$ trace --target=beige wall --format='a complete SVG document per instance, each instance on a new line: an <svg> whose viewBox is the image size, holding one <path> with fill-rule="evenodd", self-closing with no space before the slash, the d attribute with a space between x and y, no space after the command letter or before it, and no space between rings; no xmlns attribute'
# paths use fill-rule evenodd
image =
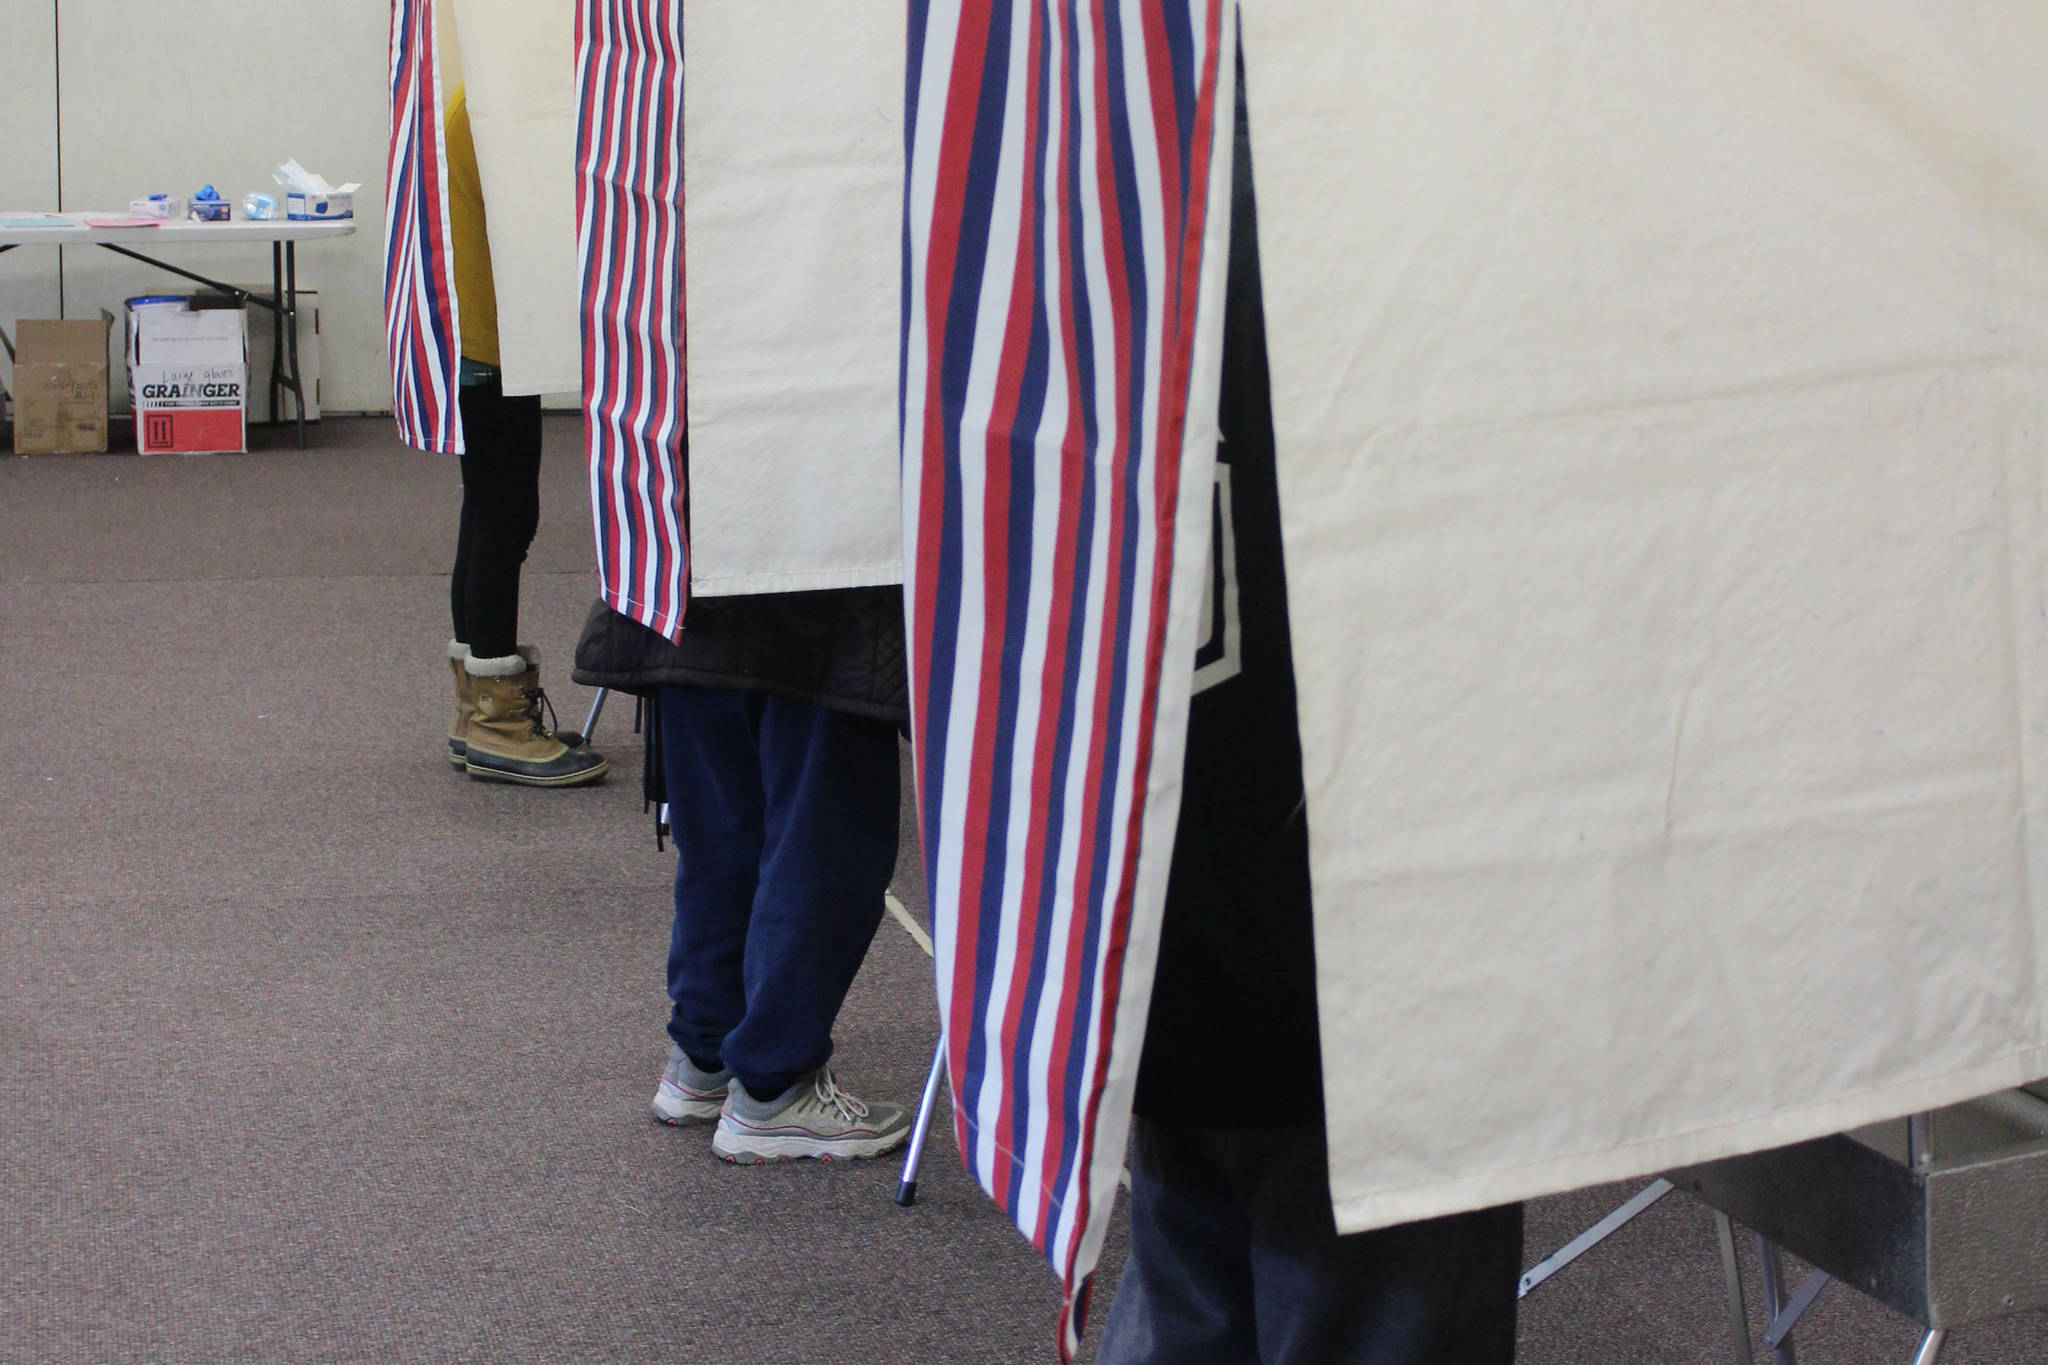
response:
<svg viewBox="0 0 2048 1365"><path fill-rule="evenodd" d="M186 195L208 181L234 201L250 191L274 189L269 171L290 156L334 182L361 180L355 236L300 248L300 282L321 292L323 320L322 391L328 411L389 410L381 296L389 9L383 0L54 0L61 79L62 206L68 212L116 209L153 190ZM6 128L6 153L0 157L0 207L55 207L55 113L50 46L53 0L0 0L6 37L0 44L0 125ZM101 251L64 251L64 311L72 317L115 309L130 295L180 287L178 279ZM54 313L55 253L41 247L0 258L0 318L23 311L46 316ZM268 283L270 249L253 246L165 251L164 256L219 279Z"/></svg>
<svg viewBox="0 0 2048 1365"><path fill-rule="evenodd" d="M48 0L0 0L0 212L54 207L57 193L54 12ZM13 337L20 317L55 317L58 309L58 255L49 249L24 249L0 255L0 327ZM11 386L11 368L0 351L0 382Z"/></svg>

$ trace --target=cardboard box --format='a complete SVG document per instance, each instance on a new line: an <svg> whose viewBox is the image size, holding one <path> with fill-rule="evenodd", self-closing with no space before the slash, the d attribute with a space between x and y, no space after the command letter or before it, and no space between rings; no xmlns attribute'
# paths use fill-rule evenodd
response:
<svg viewBox="0 0 2048 1365"><path fill-rule="evenodd" d="M94 453L107 450L108 344L112 315L103 313L99 320L24 320L19 323L15 368L15 451L21 454Z"/></svg>
<svg viewBox="0 0 2048 1365"><path fill-rule="evenodd" d="M241 306L193 308L190 298L154 296L129 300L127 359L129 390L135 413L137 449L142 454L238 452L246 450L247 345L245 312Z"/></svg>

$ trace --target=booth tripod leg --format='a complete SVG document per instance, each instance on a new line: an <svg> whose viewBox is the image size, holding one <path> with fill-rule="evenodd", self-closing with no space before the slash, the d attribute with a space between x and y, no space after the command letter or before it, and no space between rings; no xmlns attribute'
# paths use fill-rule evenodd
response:
<svg viewBox="0 0 2048 1365"><path fill-rule="evenodd" d="M1726 1214L1716 1210L1714 1214L1717 1236L1724 1275L1730 1323L1735 1344L1735 1365L1753 1365L1750 1328L1732 1223Z"/></svg>
<svg viewBox="0 0 2048 1365"><path fill-rule="evenodd" d="M1930 1328L1924 1335L1916 1352L1912 1365L1936 1365L1943 1352L1947 1336L1947 1328Z"/></svg>
<svg viewBox="0 0 2048 1365"><path fill-rule="evenodd" d="M1775 1326L1786 1310L1785 1280L1781 1254L1777 1246L1759 1233L1756 1239L1760 1265L1760 1275L1764 1291L1767 1320ZM1797 1365L1796 1347L1788 1335L1781 1341L1770 1343L1776 1365Z"/></svg>
<svg viewBox="0 0 2048 1365"><path fill-rule="evenodd" d="M938 1044L922 1097L907 1151L903 1173L895 1200L899 1206L908 1207L915 1203L919 1168L937 1101L939 1088L944 1077L946 1057L943 1035Z"/></svg>
<svg viewBox="0 0 2048 1365"><path fill-rule="evenodd" d="M579 742L587 745L602 714L609 695L609 688L600 688L596 694L585 722L579 734Z"/></svg>

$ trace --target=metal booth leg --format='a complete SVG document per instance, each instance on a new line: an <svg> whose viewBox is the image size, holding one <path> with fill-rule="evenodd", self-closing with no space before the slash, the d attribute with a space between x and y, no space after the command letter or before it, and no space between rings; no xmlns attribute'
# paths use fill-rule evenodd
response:
<svg viewBox="0 0 2048 1365"><path fill-rule="evenodd" d="M1784 1272L1779 1248L1759 1233L1756 1239L1768 1323L1775 1325L1787 1307ZM1797 1365L1796 1347L1789 1337L1771 1346L1776 1365Z"/></svg>
<svg viewBox="0 0 2048 1365"><path fill-rule="evenodd" d="M1750 1328L1732 1224L1727 1215L1716 1210L1714 1216L1726 1287L1730 1323L1735 1343L1735 1365L1753 1365Z"/></svg>
<svg viewBox="0 0 2048 1365"><path fill-rule="evenodd" d="M895 1200L899 1206L910 1207L915 1203L919 1170L946 1065L945 1042L942 1036L937 1046L907 1150L903 1173Z"/></svg>
<svg viewBox="0 0 2048 1365"><path fill-rule="evenodd" d="M609 693L609 689L600 688L597 692L579 737L582 743L587 745L603 712Z"/></svg>
<svg viewBox="0 0 2048 1365"><path fill-rule="evenodd" d="M1645 1212L1673 1190L1673 1184L1668 1179L1658 1178L1556 1252L1544 1259L1522 1276L1518 1290L1518 1299L1528 1295Z"/></svg>
<svg viewBox="0 0 2048 1365"><path fill-rule="evenodd" d="M1935 1365L1944 1351L1948 1330L1944 1328L1928 1329L1922 1339L1913 1361L1913 1365Z"/></svg>

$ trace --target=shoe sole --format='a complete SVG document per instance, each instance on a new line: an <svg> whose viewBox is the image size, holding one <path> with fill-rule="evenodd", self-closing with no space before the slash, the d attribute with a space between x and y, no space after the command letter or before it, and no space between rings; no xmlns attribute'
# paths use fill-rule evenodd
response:
<svg viewBox="0 0 2048 1365"><path fill-rule="evenodd" d="M798 1136L734 1138L722 1125L714 1134L712 1144L714 1153L729 1164L744 1165L776 1163L807 1159L826 1161L870 1158L886 1155L906 1144L910 1135L908 1130L863 1139L826 1139Z"/></svg>
<svg viewBox="0 0 2048 1365"><path fill-rule="evenodd" d="M567 775L552 777L524 774L509 770L486 767L465 759L464 765L469 777L474 780L543 787L570 787L594 783L602 779L608 771L608 761L602 760L593 767L582 769Z"/></svg>
<svg viewBox="0 0 2048 1365"><path fill-rule="evenodd" d="M696 1122L715 1121L722 1114L723 1098L706 1100L669 1099L660 1091L650 1105L651 1118L666 1126L677 1127Z"/></svg>
<svg viewBox="0 0 2048 1365"><path fill-rule="evenodd" d="M466 746L450 740L448 758L452 768L459 772L466 770L467 766Z"/></svg>

